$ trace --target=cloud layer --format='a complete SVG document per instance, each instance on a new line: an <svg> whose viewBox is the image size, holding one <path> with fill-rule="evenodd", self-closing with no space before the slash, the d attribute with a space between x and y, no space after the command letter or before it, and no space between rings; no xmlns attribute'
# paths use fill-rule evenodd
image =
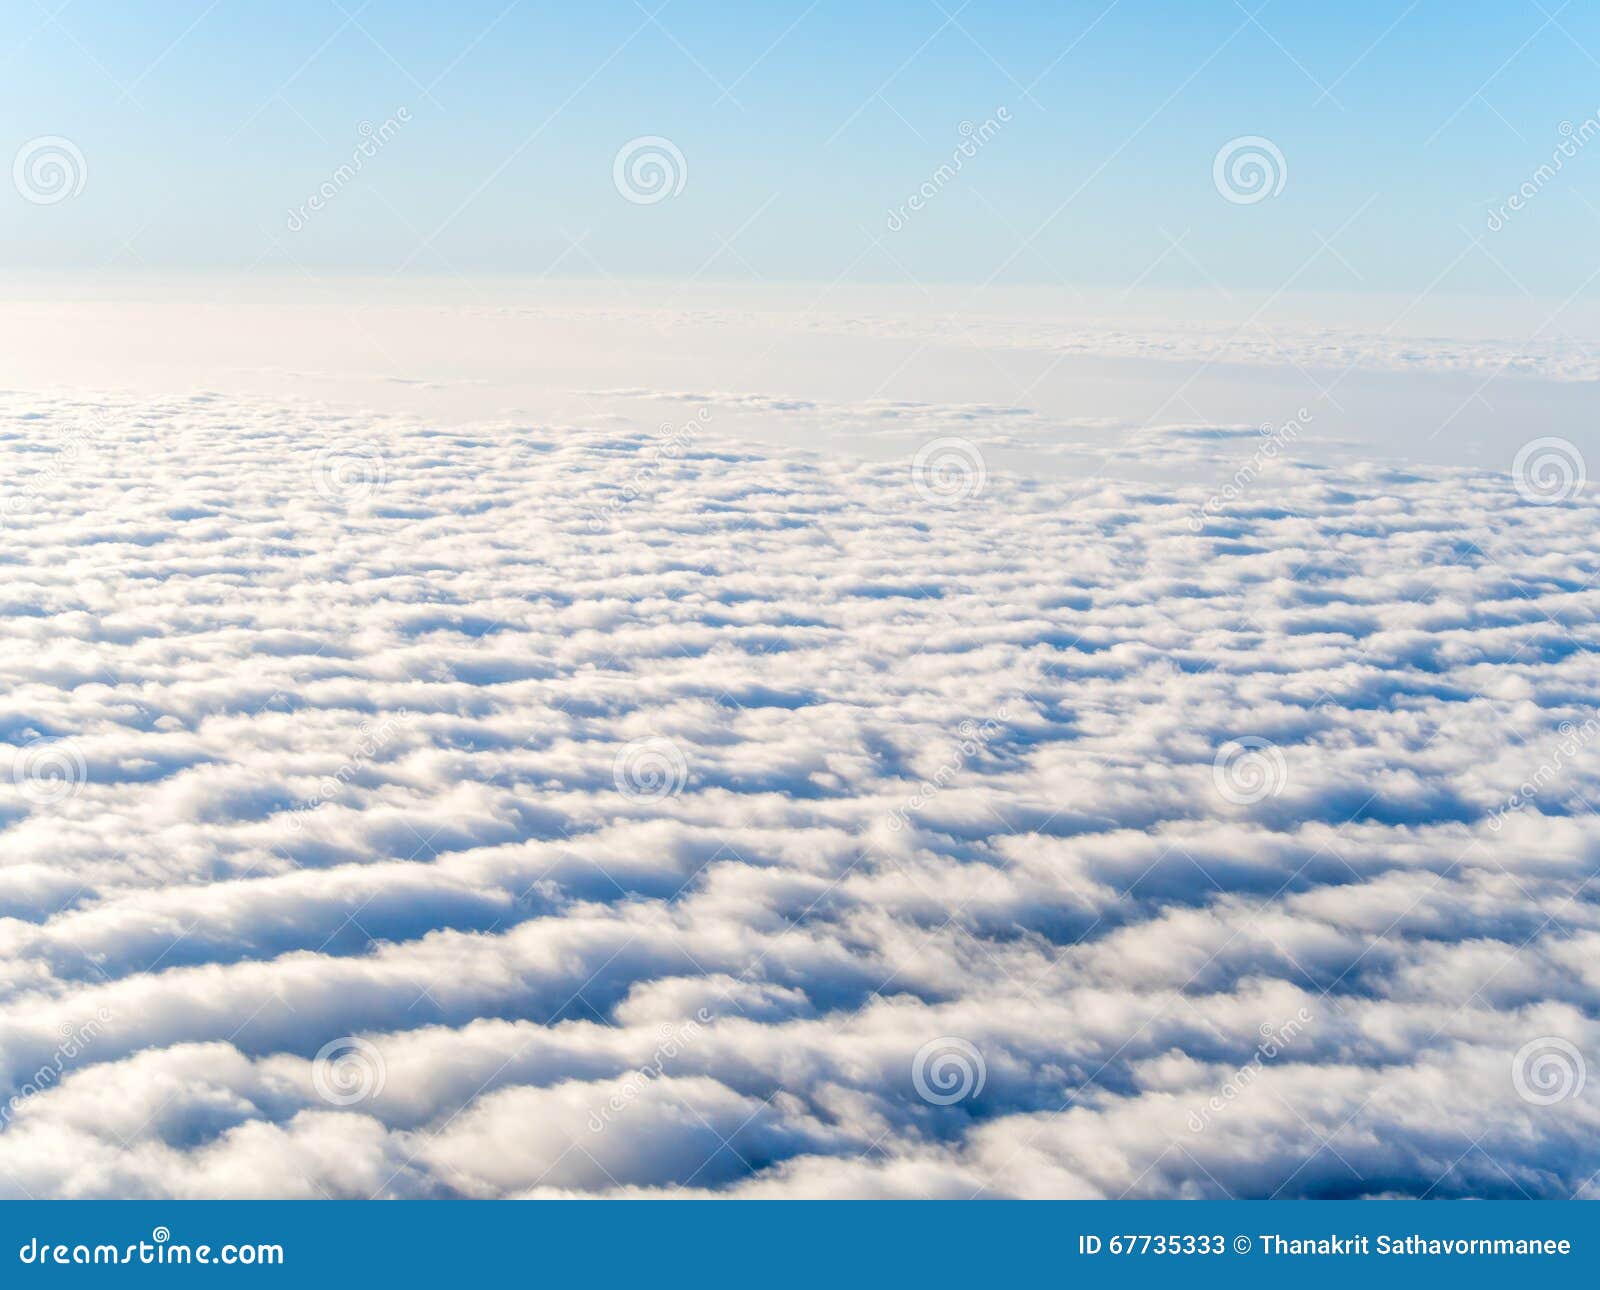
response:
<svg viewBox="0 0 1600 1290"><path fill-rule="evenodd" d="M1169 428L1136 448L1183 454L1186 486L1020 480L989 469L972 441L948 436L893 464L854 464L749 448L716 436L716 402L674 398L660 430L493 423L470 430L209 397L122 405L9 395L0 406L0 599L0 1086L0 1193L21 1196L497 1196L710 1193L741 1196L1584 1195L1600 1162L1600 1102L1580 1076L1600 1037L1600 917L1595 904L1596 512L1583 495L1540 506L1492 473L1312 469L1275 454L1240 483L1241 436Z"/></svg>

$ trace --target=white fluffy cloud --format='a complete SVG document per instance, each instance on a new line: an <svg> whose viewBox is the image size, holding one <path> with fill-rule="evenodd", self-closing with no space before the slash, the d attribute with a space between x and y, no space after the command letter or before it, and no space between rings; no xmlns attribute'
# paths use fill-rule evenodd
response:
<svg viewBox="0 0 1600 1290"><path fill-rule="evenodd" d="M1251 440L1173 427L1135 446L1182 455L1185 485L1016 480L954 446L924 471L755 450L715 435L719 399L664 398L666 431L494 423L469 430L204 397L121 405L10 396L0 421L0 603L0 1086L0 1192L19 1195L1360 1195L1574 1195L1600 1167L1600 1100L1569 1078L1600 1040L1596 855L1595 509L1584 499L1536 506L1489 472L1315 469L1275 459L1242 486L1235 471ZM941 430L1016 431L1017 408L941 408Z"/></svg>

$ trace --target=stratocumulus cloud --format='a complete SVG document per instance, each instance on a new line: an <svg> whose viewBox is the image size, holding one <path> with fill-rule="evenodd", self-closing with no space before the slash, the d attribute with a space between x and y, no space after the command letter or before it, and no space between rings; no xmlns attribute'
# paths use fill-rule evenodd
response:
<svg viewBox="0 0 1600 1290"><path fill-rule="evenodd" d="M766 407L758 396L660 396L671 423L657 431L498 423L467 429L202 396L131 404L11 397L2 405L0 781L0 1194L45 1196L1018 1195L1575 1195L1600 1167L1600 1106L1581 1063L1597 1050L1596 779L1583 737L1595 716L1595 509L1584 495L1535 505L1504 474L1297 467L1287 449L1238 486L1238 433L1176 426L1150 433L1193 466L1183 487L1011 479L946 441L943 475L753 449L715 434L718 406ZM941 425L1014 425L1019 408L945 408Z"/></svg>

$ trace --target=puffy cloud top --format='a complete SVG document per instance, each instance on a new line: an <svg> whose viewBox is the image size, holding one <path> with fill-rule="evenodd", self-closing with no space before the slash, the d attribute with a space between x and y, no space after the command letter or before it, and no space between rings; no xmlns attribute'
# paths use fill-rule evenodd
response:
<svg viewBox="0 0 1600 1290"><path fill-rule="evenodd" d="M658 431L492 423L470 430L204 397L132 404L13 398L1 404L0 685L0 1194L46 1196L513 1196L568 1194L1169 1196L1574 1195L1600 1167L1600 1108L1583 1063L1600 1038L1600 915L1596 915L1596 511L1582 493L1544 506L1490 472L1311 469L1239 435L1172 426L1129 448L1182 454L1185 485L1026 481L988 467L978 427L1017 410L966 408L906 461L868 466L742 446L715 435L717 400L665 399L674 420Z"/></svg>

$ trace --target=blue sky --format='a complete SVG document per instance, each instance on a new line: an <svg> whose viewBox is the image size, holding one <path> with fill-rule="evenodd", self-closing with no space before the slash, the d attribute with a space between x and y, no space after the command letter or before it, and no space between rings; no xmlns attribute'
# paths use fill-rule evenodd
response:
<svg viewBox="0 0 1600 1290"><path fill-rule="evenodd" d="M1600 145L1578 151L1503 228L1490 233L1486 216L1550 159L1563 134L1600 110L1600 12L1554 1L1472 5L1384 0L1333 7L1271 3L970 4L931 0L867 5L791 0L737 7L682 0L569 5L306 0L254 7L235 0L157 0L134 7L96 0L27 0L7 8L0 100L7 158L41 135L71 139L89 171L82 193L42 206L5 191L0 207L3 264L13 269L535 275L574 278L985 283L1114 287L1414 292L1424 289L1566 298L1599 267ZM622 201L611 180L617 150L639 135L670 138L688 166L682 192L656 205ZM1240 135L1271 139L1288 168L1280 194L1253 205L1223 201L1211 177L1217 150ZM319 214L291 233L285 221L355 150L362 121L378 125L404 107L409 120ZM1004 107L1010 120L898 231L885 222L956 151L963 121L980 124Z"/></svg>

